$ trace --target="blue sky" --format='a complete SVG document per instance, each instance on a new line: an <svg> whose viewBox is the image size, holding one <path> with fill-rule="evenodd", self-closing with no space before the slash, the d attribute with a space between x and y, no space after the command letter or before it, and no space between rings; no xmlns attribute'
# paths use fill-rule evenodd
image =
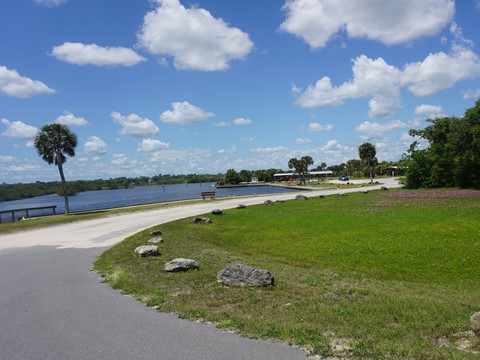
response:
<svg viewBox="0 0 480 360"><path fill-rule="evenodd" d="M438 116L460 116L480 97L479 0L343 0L227 0L1 0L0 6L0 182L10 183L58 180L58 170L41 160L32 145L35 134L45 123L56 122L67 124L79 137L76 155L64 164L68 180L165 174L212 173L246 169L287 168L288 159L310 155L318 166L322 162L333 165L358 157L358 146L367 140L376 145L378 160L397 161L412 142L407 130L426 127L426 119Z"/></svg>

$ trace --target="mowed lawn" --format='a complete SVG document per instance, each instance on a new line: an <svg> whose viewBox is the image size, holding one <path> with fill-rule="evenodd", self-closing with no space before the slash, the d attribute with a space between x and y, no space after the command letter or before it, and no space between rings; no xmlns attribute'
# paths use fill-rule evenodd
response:
<svg viewBox="0 0 480 360"><path fill-rule="evenodd" d="M343 196L320 197L229 210L218 216L207 214L214 222L210 224L193 224L190 218L157 226L129 238L109 250L93 266L112 286L163 312L175 312L184 318L199 319L253 338L273 339L302 347L315 354L342 358L461 359L479 359L480 342L470 330L470 316L480 310L480 191L443 190L407 191L402 190L350 194ZM275 278L275 286L266 288L226 288L217 282L216 273L229 263L241 263L269 270ZM160 246L161 256L153 258L138 258L133 251L137 246L146 244L153 229L162 230L164 241ZM201 270L167 275L163 270L165 262L178 257L193 258L199 262Z"/></svg>

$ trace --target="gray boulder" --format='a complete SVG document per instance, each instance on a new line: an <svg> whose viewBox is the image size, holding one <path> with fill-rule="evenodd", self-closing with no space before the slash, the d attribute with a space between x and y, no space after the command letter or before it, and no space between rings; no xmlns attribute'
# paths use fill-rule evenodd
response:
<svg viewBox="0 0 480 360"><path fill-rule="evenodd" d="M213 215L221 215L222 213L223 212L219 209L214 209L212 212Z"/></svg>
<svg viewBox="0 0 480 360"><path fill-rule="evenodd" d="M273 205L274 204L273 201L269 200L267 200L262 204L267 205Z"/></svg>
<svg viewBox="0 0 480 360"><path fill-rule="evenodd" d="M193 218L192 222L195 223L212 223L212 220L210 218L196 217L194 218Z"/></svg>
<svg viewBox="0 0 480 360"><path fill-rule="evenodd" d="M389 190L387 187L383 186L382 185L381 190L384 191Z"/></svg>
<svg viewBox="0 0 480 360"><path fill-rule="evenodd" d="M156 237L149 239L148 242L152 244L157 244L163 242L163 237L161 236L156 236Z"/></svg>
<svg viewBox="0 0 480 360"><path fill-rule="evenodd" d="M240 204L236 206L236 209L245 209L246 207L246 205L242 204Z"/></svg>
<svg viewBox="0 0 480 360"><path fill-rule="evenodd" d="M477 337L480 337L480 312L476 312L478 313L473 314L470 319L471 324L471 328Z"/></svg>
<svg viewBox="0 0 480 360"><path fill-rule="evenodd" d="M151 236L161 236L162 234L160 230L155 230L151 232L150 235Z"/></svg>
<svg viewBox="0 0 480 360"><path fill-rule="evenodd" d="M230 264L221 271L217 273L217 278L218 282L228 286L263 286L274 285L274 279L270 273L270 272L264 269L257 269L249 266L238 264Z"/></svg>
<svg viewBox="0 0 480 360"><path fill-rule="evenodd" d="M140 257L153 256L158 256L159 254L158 250L158 246L154 245L143 245L145 246L140 246L135 249L135 253L137 253Z"/></svg>
<svg viewBox="0 0 480 360"><path fill-rule="evenodd" d="M198 263L195 260L183 258L177 258L165 264L165 271L170 272L174 272L187 271L193 269L198 269L199 267Z"/></svg>
<svg viewBox="0 0 480 360"><path fill-rule="evenodd" d="M308 197L304 195L300 194L296 195L295 199L298 200L308 200Z"/></svg>

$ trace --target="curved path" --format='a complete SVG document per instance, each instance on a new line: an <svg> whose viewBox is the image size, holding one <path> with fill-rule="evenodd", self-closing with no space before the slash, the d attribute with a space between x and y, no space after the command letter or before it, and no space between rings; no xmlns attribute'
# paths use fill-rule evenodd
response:
<svg viewBox="0 0 480 360"><path fill-rule="evenodd" d="M203 203L109 217L0 236L0 358L7 360L47 359L52 360L108 359L117 360L146 359L245 360L249 359L268 360L284 360L307 359L307 354L301 350L281 344L246 339L234 334L223 332L211 326L178 319L176 315L159 313L127 296L121 296L107 285L101 283L97 275L90 271L91 264L105 249L128 236L148 227L182 218L210 212L215 208L225 209L234 207L241 203L248 205L259 204L266 200L286 200L294 198L298 193L288 193ZM304 192L308 197L363 190L358 188L345 190L327 190ZM387 179L383 184L390 188L399 187L395 179Z"/></svg>

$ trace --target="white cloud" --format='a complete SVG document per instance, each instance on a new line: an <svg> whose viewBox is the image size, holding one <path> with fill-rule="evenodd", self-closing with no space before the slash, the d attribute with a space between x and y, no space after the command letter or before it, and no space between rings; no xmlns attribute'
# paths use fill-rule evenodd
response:
<svg viewBox="0 0 480 360"><path fill-rule="evenodd" d="M252 136L253 137L244 137L240 138L240 141L243 142L253 142L257 139L256 138Z"/></svg>
<svg viewBox="0 0 480 360"><path fill-rule="evenodd" d="M162 114L160 118L162 122L174 123L181 124L190 124L204 121L214 116L214 113L205 111L198 107L191 104L186 101L181 102L173 102L172 105L173 111L166 111Z"/></svg>
<svg viewBox="0 0 480 360"><path fill-rule="evenodd" d="M370 111L369 113L371 117L381 117L390 115L400 107L400 71L396 68L388 64L381 58L373 60L363 54L352 61L353 78L350 82L346 82L337 87L332 86L330 78L324 77L318 81L314 86L310 86L302 93L297 98L296 103L303 107L310 108L328 105L342 105L344 100L370 97Z"/></svg>
<svg viewBox="0 0 480 360"><path fill-rule="evenodd" d="M228 123L223 121L219 121L221 122L215 122L214 121L213 126L218 127L224 127L228 126Z"/></svg>
<svg viewBox="0 0 480 360"><path fill-rule="evenodd" d="M16 159L14 157L10 156L0 155L0 162L3 163L12 162Z"/></svg>
<svg viewBox="0 0 480 360"><path fill-rule="evenodd" d="M33 139L36 135L38 131L36 127L26 124L20 121L15 121L11 122L3 117L0 122L6 126L6 130L2 134L2 135L16 139Z"/></svg>
<svg viewBox="0 0 480 360"><path fill-rule="evenodd" d="M131 49L123 47L102 47L95 44L88 44L65 42L64 44L53 47L51 54L58 59L72 64L79 65L116 66L132 66L146 60Z"/></svg>
<svg viewBox="0 0 480 360"><path fill-rule="evenodd" d="M340 151L344 150L344 149L337 140L329 140L321 149L321 151L326 152L326 153Z"/></svg>
<svg viewBox="0 0 480 360"><path fill-rule="evenodd" d="M93 155L103 155L107 153L108 151L108 147L106 143L102 140L96 136L91 136L89 137L88 137L84 145L84 151L86 154Z"/></svg>
<svg viewBox="0 0 480 360"><path fill-rule="evenodd" d="M124 165L128 163L128 159L126 155L122 153L116 153L118 154L113 154L112 158L113 158L111 162L113 165L120 166Z"/></svg>
<svg viewBox="0 0 480 360"><path fill-rule="evenodd" d="M303 145L310 144L312 141L310 139L304 138L306 139L298 138L297 138L295 142L298 145Z"/></svg>
<svg viewBox="0 0 480 360"><path fill-rule="evenodd" d="M249 125L253 123L254 122L250 119L246 118L237 118L233 120L233 123L236 125Z"/></svg>
<svg viewBox="0 0 480 360"><path fill-rule="evenodd" d="M37 4L48 7L56 7L61 5L67 2L67 0L34 0Z"/></svg>
<svg viewBox="0 0 480 360"><path fill-rule="evenodd" d="M435 35L451 21L455 12L455 5L453 0L425 0L421 1L413 0L389 1L367 0L360 1L356 0L287 0L283 8L287 13L285 22L281 24L280 29L300 37L314 49L325 47L328 41L336 34L342 31L346 32L350 38L365 38L378 41L388 45L407 43L420 37Z"/></svg>
<svg viewBox="0 0 480 360"><path fill-rule="evenodd" d="M467 90L462 93L463 97L463 99L470 99L474 98L475 99L480 98L480 89L475 89L477 90L472 89L468 89L470 90Z"/></svg>
<svg viewBox="0 0 480 360"><path fill-rule="evenodd" d="M174 66L178 69L186 69L206 71L215 71L228 69L230 60L243 59L252 50L253 44L248 35L238 28L230 27L221 19L214 18L207 10L194 6L187 9L177 0L153 0L159 5L156 9L146 14L144 18L144 22L137 36L140 45L152 54L162 56L170 56L174 58Z"/></svg>
<svg viewBox="0 0 480 360"><path fill-rule="evenodd" d="M440 106L431 105L427 104L423 104L418 106L417 106L414 111L416 115L420 115L426 118L430 118L441 117L445 116L445 114L443 114L443 108Z"/></svg>
<svg viewBox="0 0 480 360"><path fill-rule="evenodd" d="M0 92L13 97L26 98L37 95L42 94L51 94L56 91L50 88L42 82L35 80L22 76L15 70L11 70L4 66L0 66Z"/></svg>
<svg viewBox="0 0 480 360"><path fill-rule="evenodd" d="M235 153L237 149L236 148L235 146L231 146L230 148L226 149L219 149L217 152L217 153L222 155L225 154L231 154Z"/></svg>
<svg viewBox="0 0 480 360"><path fill-rule="evenodd" d="M67 111L64 114L56 118L55 123L58 123L66 125L83 126L88 124L88 122L82 117L77 117L71 113Z"/></svg>
<svg viewBox="0 0 480 360"><path fill-rule="evenodd" d="M366 135L362 139L370 139L382 137L384 133L390 131L398 129L403 129L409 127L409 125L399 120L394 120L396 121L391 121L383 124L379 123L372 123L365 121L355 128L356 131Z"/></svg>
<svg viewBox="0 0 480 360"><path fill-rule="evenodd" d="M313 132L324 131L328 131L333 129L333 125L331 124L322 125L322 124L315 122L311 122L313 123L309 123L309 126L308 131Z"/></svg>
<svg viewBox="0 0 480 360"><path fill-rule="evenodd" d="M475 5L476 9L479 9L480 11L480 0L475 0Z"/></svg>
<svg viewBox="0 0 480 360"><path fill-rule="evenodd" d="M159 140L147 138L148 139L143 139L141 143L138 144L138 146L137 150L139 151L146 152L150 152L170 148L170 143L166 143Z"/></svg>
<svg viewBox="0 0 480 360"><path fill-rule="evenodd" d="M112 112L111 115L114 121L122 126L122 128L119 132L120 135L128 135L142 137L149 137L159 133L160 131L158 127L154 123L154 122L147 118L142 118L136 114L131 114L127 116L124 116L117 112Z"/></svg>
<svg viewBox="0 0 480 360"><path fill-rule="evenodd" d="M257 153L273 153L284 152L288 151L288 147L278 146L276 147L268 147L264 148L260 147L259 148L251 149L252 152Z"/></svg>
<svg viewBox="0 0 480 360"><path fill-rule="evenodd" d="M296 104L302 107L311 108L329 105L342 105L348 99L370 98L369 103L369 117L378 118L389 116L395 113L401 107L401 89L405 87L416 96L427 96L454 86L457 82L468 79L473 79L480 76L480 60L479 56L466 47L457 44L452 45L452 50L448 55L442 52L428 55L426 59L420 62L406 64L403 70L388 64L381 57L374 60L362 55L353 60L353 79L337 87L332 86L330 78L324 77L317 81L315 85L307 87L304 92L297 92Z"/></svg>

